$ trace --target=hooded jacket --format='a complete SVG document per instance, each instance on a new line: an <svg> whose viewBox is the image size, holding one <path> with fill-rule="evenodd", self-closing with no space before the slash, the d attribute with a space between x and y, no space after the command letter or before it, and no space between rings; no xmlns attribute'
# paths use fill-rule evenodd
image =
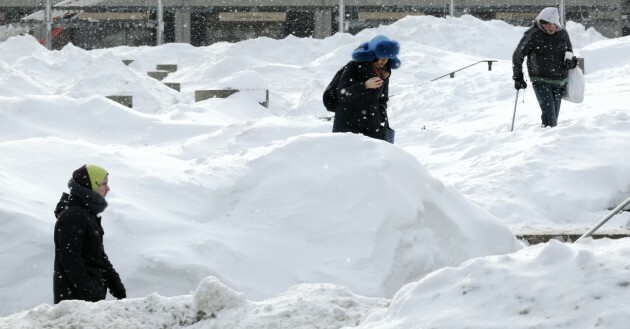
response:
<svg viewBox="0 0 630 329"><path fill-rule="evenodd" d="M522 67L525 57L527 57L527 65L529 77L532 82L542 82L558 86L564 86L568 78L568 72L562 65L565 59L565 51L573 52L572 45L568 34L564 28L560 25L558 12L556 8L550 7L544 9L535 19L532 27L525 32L517 47L513 54L512 60L513 64L513 75L514 79L523 77L523 72ZM540 21L542 20L553 23L557 26L557 31L553 34L549 34L545 32Z"/></svg>
<svg viewBox="0 0 630 329"><path fill-rule="evenodd" d="M82 186L73 179L68 182L70 194L64 192L54 212L57 219L54 234L55 252L53 286L54 302L56 304L63 300L73 299L94 302L105 299L108 287L113 296L120 299L126 297L126 292L119 276L108 259L103 246L103 238L104 232L98 214L105 210L107 203L103 197L92 190Z"/></svg>

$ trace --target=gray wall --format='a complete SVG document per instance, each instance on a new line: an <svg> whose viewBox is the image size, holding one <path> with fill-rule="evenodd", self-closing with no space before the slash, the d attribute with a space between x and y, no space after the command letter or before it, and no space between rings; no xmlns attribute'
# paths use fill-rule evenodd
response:
<svg viewBox="0 0 630 329"><path fill-rule="evenodd" d="M260 7L279 6L298 7L302 6L311 7L335 7L339 4L339 0L217 0L213 1L205 0L163 0L164 7L222 7L226 6L233 7ZM443 7L449 4L450 0L344 0L345 6L416 6ZM455 7L478 6L542 6L555 6L558 1L550 0L455 0ZM143 7L156 6L158 0L103 0L98 6L113 7ZM47 0L0 0L0 7L36 7L45 5ZM609 0L605 1L589 0L579 0L576 5L586 6L619 5L624 0ZM567 7L575 5L577 1L565 1ZM60 2L60 0L50 0L53 5Z"/></svg>
<svg viewBox="0 0 630 329"><path fill-rule="evenodd" d="M237 41L259 35L281 38L289 34L322 38L338 32L338 0L163 0L166 26L165 33L165 42L182 42L200 46L207 45L219 41ZM438 16L449 15L449 0L344 0L349 33L355 33L365 28L393 23L402 13L415 12ZM627 16L630 12L630 0L582 0L565 2L567 19L581 23L587 27L593 27L607 37L616 37L630 33ZM501 19L513 25L528 25L538 12L546 6L555 6L559 0L461 0L455 2L455 16L469 14L484 19ZM112 36L103 36L103 40L131 40L136 43L154 43L157 0L103 0L95 6L75 7L64 7L64 9L80 9L86 12L141 12L149 16L149 20L128 21L137 31L124 34L111 30ZM47 0L0 0L0 24L15 21L29 14L43 9ZM233 12L236 8L240 13L250 11L284 13L285 18L275 21L254 20L231 21L219 19L219 13ZM72 42L80 41L82 34L96 35L94 24L77 19L66 24L75 28ZM120 24L120 20L112 19L107 21L103 19L101 33L108 34L108 28ZM40 23L35 22L33 30L42 31ZM50 0L53 5L61 0ZM394 12L389 18L387 12ZM111 42L102 46L111 46Z"/></svg>

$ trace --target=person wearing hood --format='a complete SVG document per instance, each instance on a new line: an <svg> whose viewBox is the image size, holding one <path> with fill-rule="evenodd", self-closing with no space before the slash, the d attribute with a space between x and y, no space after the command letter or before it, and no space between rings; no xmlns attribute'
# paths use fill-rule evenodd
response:
<svg viewBox="0 0 630 329"><path fill-rule="evenodd" d="M54 302L56 304L64 300L80 300L94 302L106 299L107 288L112 295L118 299L126 298L126 290L118 274L110 262L104 250L103 239L104 232L99 214L104 211L108 204L105 198L110 189L108 183L108 172L100 166L88 164L76 169L68 183L69 194L64 192L54 211L57 221L55 225L54 236L55 251L53 284Z"/></svg>
<svg viewBox="0 0 630 329"><path fill-rule="evenodd" d="M385 36L379 35L364 43L354 50L352 54L352 60L346 65L338 83L337 92L339 99L333 123L333 132L351 132L378 139L385 140L384 126L388 124L387 110L389 81L392 69L397 69L401 63L397 56L401 47L397 41L389 39Z"/></svg>
<svg viewBox="0 0 630 329"><path fill-rule="evenodd" d="M514 52L512 58L514 87L518 90L527 88L522 69L524 58L527 57L528 74L542 112L542 127L553 127L557 125L561 102L568 79L568 70L576 67L577 59L573 54L572 45L568 33L561 26L557 7L548 7L541 11L534 21L534 25L525 32Z"/></svg>

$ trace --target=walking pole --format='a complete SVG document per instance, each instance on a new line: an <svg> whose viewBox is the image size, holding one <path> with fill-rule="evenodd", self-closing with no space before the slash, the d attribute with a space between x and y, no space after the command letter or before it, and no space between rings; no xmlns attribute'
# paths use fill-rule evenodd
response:
<svg viewBox="0 0 630 329"><path fill-rule="evenodd" d="M517 109L518 95L519 91L517 88L516 93L516 95L514 109L511 128L510 132L511 131L512 133L514 126L515 119L516 107Z"/></svg>

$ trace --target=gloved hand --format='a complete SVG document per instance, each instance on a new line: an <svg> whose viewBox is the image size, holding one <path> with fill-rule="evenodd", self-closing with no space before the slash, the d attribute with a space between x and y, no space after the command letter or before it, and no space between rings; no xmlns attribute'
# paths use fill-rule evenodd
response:
<svg viewBox="0 0 630 329"><path fill-rule="evenodd" d="M570 59L566 59L563 63L563 68L566 70L572 69L576 67L578 62L577 57L574 56Z"/></svg>
<svg viewBox="0 0 630 329"><path fill-rule="evenodd" d="M124 290L120 290L122 291L110 291L112 295L113 296L118 299L125 299L126 297L126 291Z"/></svg>
<svg viewBox="0 0 630 329"><path fill-rule="evenodd" d="M517 76L515 76L513 77L514 81L514 86L516 90L525 89L527 88L527 84L524 80L523 76L521 75Z"/></svg>
<svg viewBox="0 0 630 329"><path fill-rule="evenodd" d="M110 292L112 296L120 300L126 298L126 291L125 287L121 284L113 288L110 288Z"/></svg>

